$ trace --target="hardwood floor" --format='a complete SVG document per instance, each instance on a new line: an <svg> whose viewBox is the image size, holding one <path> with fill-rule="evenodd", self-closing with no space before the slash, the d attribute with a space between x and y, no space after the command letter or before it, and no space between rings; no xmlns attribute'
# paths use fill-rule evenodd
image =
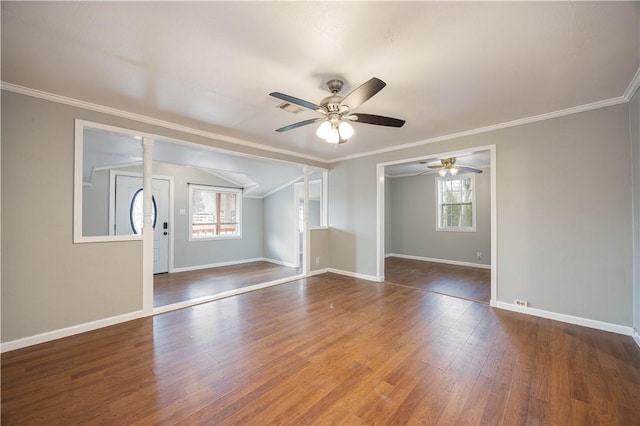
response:
<svg viewBox="0 0 640 426"><path fill-rule="evenodd" d="M486 269L407 259L392 257L385 259L385 277L386 281L410 286L442 294L487 303L491 301L491 271Z"/></svg>
<svg viewBox="0 0 640 426"><path fill-rule="evenodd" d="M260 261L227 266L175 273L159 274L154 276L154 307L158 307L222 293L228 291L276 280L301 274L301 268L293 268L279 265L269 262Z"/></svg>
<svg viewBox="0 0 640 426"><path fill-rule="evenodd" d="M488 305L389 283L374 283L331 274L324 274L188 308L138 320L3 354L2 359L2 424L55 425L82 424L186 424L363 424L555 424L638 424L640 417L640 349L629 337L490 308Z"/></svg>

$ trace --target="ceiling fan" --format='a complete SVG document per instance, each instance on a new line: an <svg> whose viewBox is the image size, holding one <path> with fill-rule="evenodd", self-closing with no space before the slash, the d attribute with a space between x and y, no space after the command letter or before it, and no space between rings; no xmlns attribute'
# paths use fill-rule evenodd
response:
<svg viewBox="0 0 640 426"><path fill-rule="evenodd" d="M291 96L278 92L271 92L271 96L302 107L319 112L323 117L306 120L276 129L277 132L283 132L313 123L322 122L315 133L328 143L339 144L346 142L355 133L349 122L353 122L393 127L402 127L406 121L399 119L371 114L357 113L352 113L353 110L372 97L387 85L380 79L374 77L355 89L345 97L338 95L344 84L342 80L332 79L326 83L331 95L322 100L319 105Z"/></svg>
<svg viewBox="0 0 640 426"><path fill-rule="evenodd" d="M431 169L439 169L438 173L441 177L450 176L455 176L459 173L483 173L480 169L470 166L456 164L456 157L451 157L449 158L444 158L440 160L441 164L437 165L429 165L427 161L420 161L420 164L427 164L427 167ZM425 174L436 170L428 170L418 174L419 175Z"/></svg>

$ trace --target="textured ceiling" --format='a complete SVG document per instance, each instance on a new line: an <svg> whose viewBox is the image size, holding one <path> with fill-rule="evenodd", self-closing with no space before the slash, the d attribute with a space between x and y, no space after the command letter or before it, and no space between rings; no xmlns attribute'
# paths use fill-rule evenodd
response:
<svg viewBox="0 0 640 426"><path fill-rule="evenodd" d="M620 97L632 81L640 63L639 3L597 2L497 2L83 2L2 2L2 82L44 91L238 139L325 160L331 160ZM294 114L275 108L279 101L267 95L274 90L317 103L327 95L326 81L337 76L345 80L343 95L375 75L388 85L356 111L397 117L408 121L401 130L355 123L356 134L348 143L335 147L316 138L314 124L279 134L273 129L317 116L312 110Z"/></svg>

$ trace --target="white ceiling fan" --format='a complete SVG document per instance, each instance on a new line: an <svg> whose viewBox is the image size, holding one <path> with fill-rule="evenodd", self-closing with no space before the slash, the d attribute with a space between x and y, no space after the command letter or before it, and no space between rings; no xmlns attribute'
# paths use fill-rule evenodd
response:
<svg viewBox="0 0 640 426"><path fill-rule="evenodd" d="M416 175L416 176L428 173L437 170L439 175L442 177L449 176L455 176L459 173L474 173L478 174L483 172L481 170L472 166L456 164L456 157L450 157L446 158L440 159L440 164L430 164L426 161L420 161L419 164L426 164L428 168L433 170L427 170Z"/></svg>

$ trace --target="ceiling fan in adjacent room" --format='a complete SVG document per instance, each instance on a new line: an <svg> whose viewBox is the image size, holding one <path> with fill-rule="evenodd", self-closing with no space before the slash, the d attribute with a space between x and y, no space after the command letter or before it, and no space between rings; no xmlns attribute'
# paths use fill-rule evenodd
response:
<svg viewBox="0 0 640 426"><path fill-rule="evenodd" d="M418 174L419 175L425 174L438 169L438 173L441 177L450 176L455 176L459 173L482 173L482 170L471 166L463 165L456 164L456 157L451 157L449 158L444 158L440 160L440 164L430 164L426 161L420 161L420 164L426 164L428 168L433 170L428 170Z"/></svg>
<svg viewBox="0 0 640 426"><path fill-rule="evenodd" d="M375 77L360 86L344 97L338 95L344 84L342 80L332 79L326 83L331 95L323 99L319 105L291 96L278 92L271 92L271 96L302 107L319 112L323 117L306 120L277 129L276 132L283 132L313 123L322 122L315 133L328 143L339 144L346 142L354 134L354 130L350 122L401 128L405 124L405 120L378 115L359 113L352 113L356 108L379 92L387 84Z"/></svg>

